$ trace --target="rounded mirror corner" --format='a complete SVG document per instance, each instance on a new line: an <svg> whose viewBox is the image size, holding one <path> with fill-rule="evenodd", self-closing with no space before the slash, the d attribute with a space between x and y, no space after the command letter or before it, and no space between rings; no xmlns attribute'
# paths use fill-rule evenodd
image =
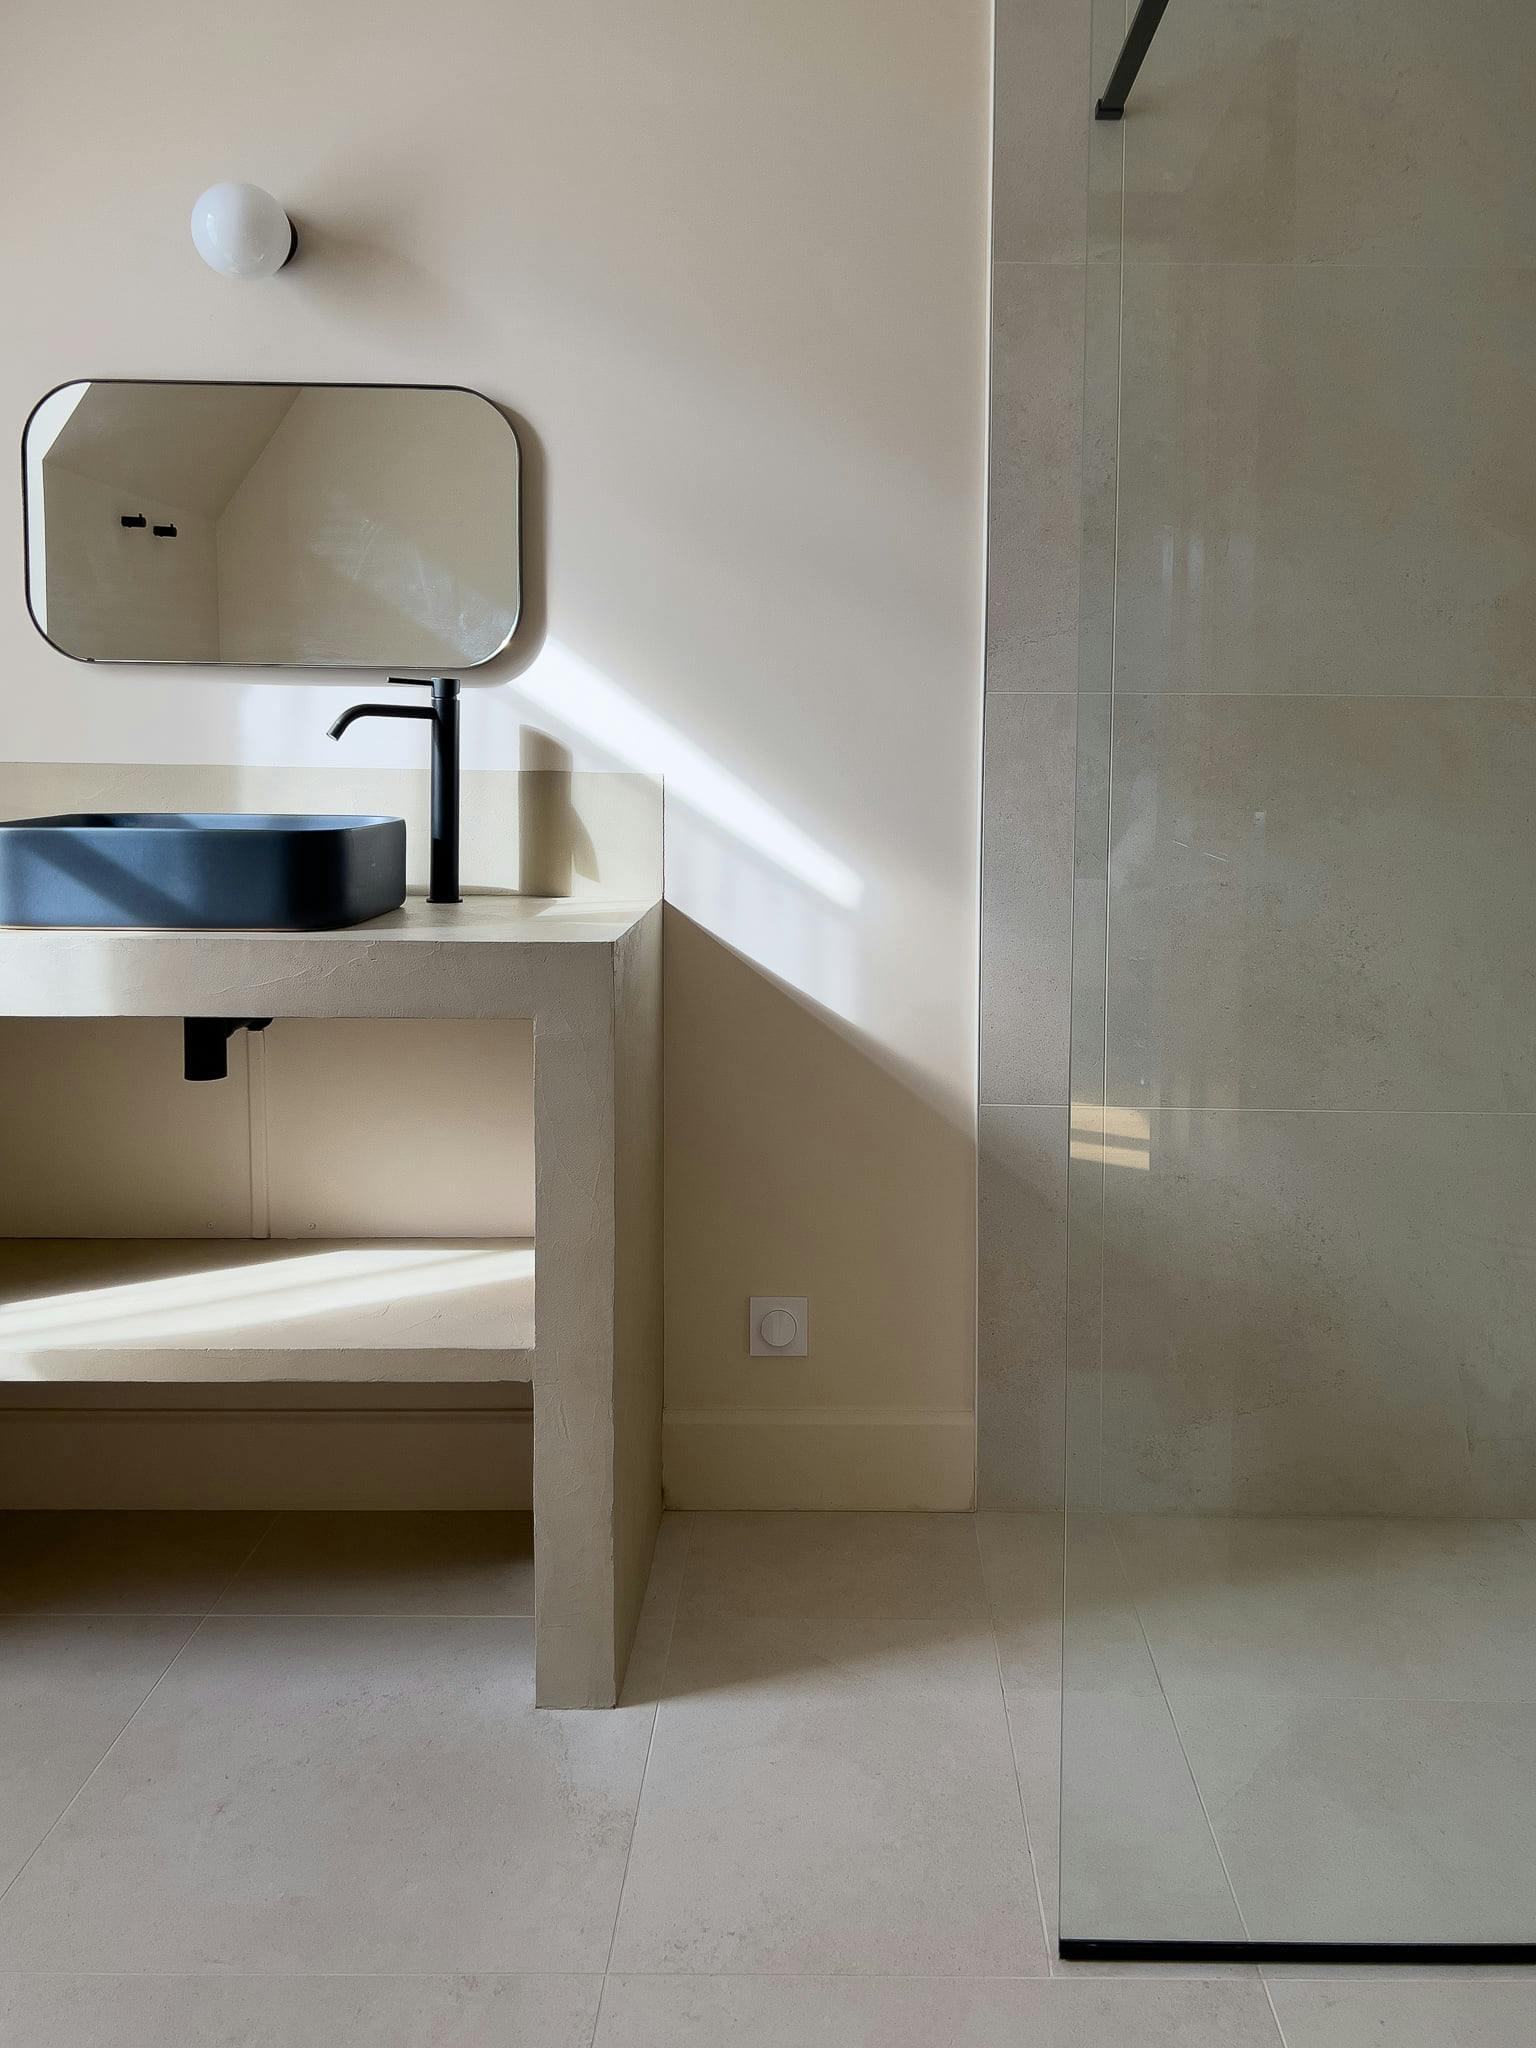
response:
<svg viewBox="0 0 1536 2048"><path fill-rule="evenodd" d="M88 664L349 670L411 668L443 673L487 667L511 647L522 615L520 434L500 403L472 386L71 378L41 395L23 424L24 576L28 613L37 632L65 658ZM443 408L446 395L476 402Z"/></svg>

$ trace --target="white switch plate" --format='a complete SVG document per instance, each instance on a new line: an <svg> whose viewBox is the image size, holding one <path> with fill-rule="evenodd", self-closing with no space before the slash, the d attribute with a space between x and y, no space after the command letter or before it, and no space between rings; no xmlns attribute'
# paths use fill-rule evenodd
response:
<svg viewBox="0 0 1536 2048"><path fill-rule="evenodd" d="M804 1297L751 1297L749 1303L749 1356L803 1357L808 1355L808 1299ZM772 1342L764 1332L765 1322L769 1331L775 1330L775 1319L784 1316L791 1318L795 1327L791 1333L788 1323L783 1326L788 1342Z"/></svg>

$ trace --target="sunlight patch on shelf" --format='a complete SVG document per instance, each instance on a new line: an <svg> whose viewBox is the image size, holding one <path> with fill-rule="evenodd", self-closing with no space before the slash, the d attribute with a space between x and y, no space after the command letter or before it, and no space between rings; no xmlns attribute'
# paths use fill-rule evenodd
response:
<svg viewBox="0 0 1536 2048"><path fill-rule="evenodd" d="M374 1335L392 1310L448 1310L456 1300L491 1289L531 1289L535 1253L530 1245L470 1247L378 1245L285 1253L256 1264L241 1263L120 1280L14 1301L0 1308L0 1351L238 1345L306 1319L365 1318L364 1336Z"/></svg>

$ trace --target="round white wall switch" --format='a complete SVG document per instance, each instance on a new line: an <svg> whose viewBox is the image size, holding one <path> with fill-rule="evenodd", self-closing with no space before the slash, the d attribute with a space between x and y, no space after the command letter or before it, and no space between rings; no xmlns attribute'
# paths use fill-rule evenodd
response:
<svg viewBox="0 0 1536 2048"><path fill-rule="evenodd" d="M749 1356L808 1356L808 1301L802 1297L753 1297L749 1303Z"/></svg>

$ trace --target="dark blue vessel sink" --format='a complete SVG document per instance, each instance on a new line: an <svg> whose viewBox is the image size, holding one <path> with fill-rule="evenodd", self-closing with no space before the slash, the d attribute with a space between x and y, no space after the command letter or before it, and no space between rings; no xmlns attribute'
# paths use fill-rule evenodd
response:
<svg viewBox="0 0 1536 2048"><path fill-rule="evenodd" d="M359 924L400 906L405 897L406 837L404 821L394 817L211 813L82 813L0 822L0 924L41 927L144 927L164 929L333 929Z"/></svg>

